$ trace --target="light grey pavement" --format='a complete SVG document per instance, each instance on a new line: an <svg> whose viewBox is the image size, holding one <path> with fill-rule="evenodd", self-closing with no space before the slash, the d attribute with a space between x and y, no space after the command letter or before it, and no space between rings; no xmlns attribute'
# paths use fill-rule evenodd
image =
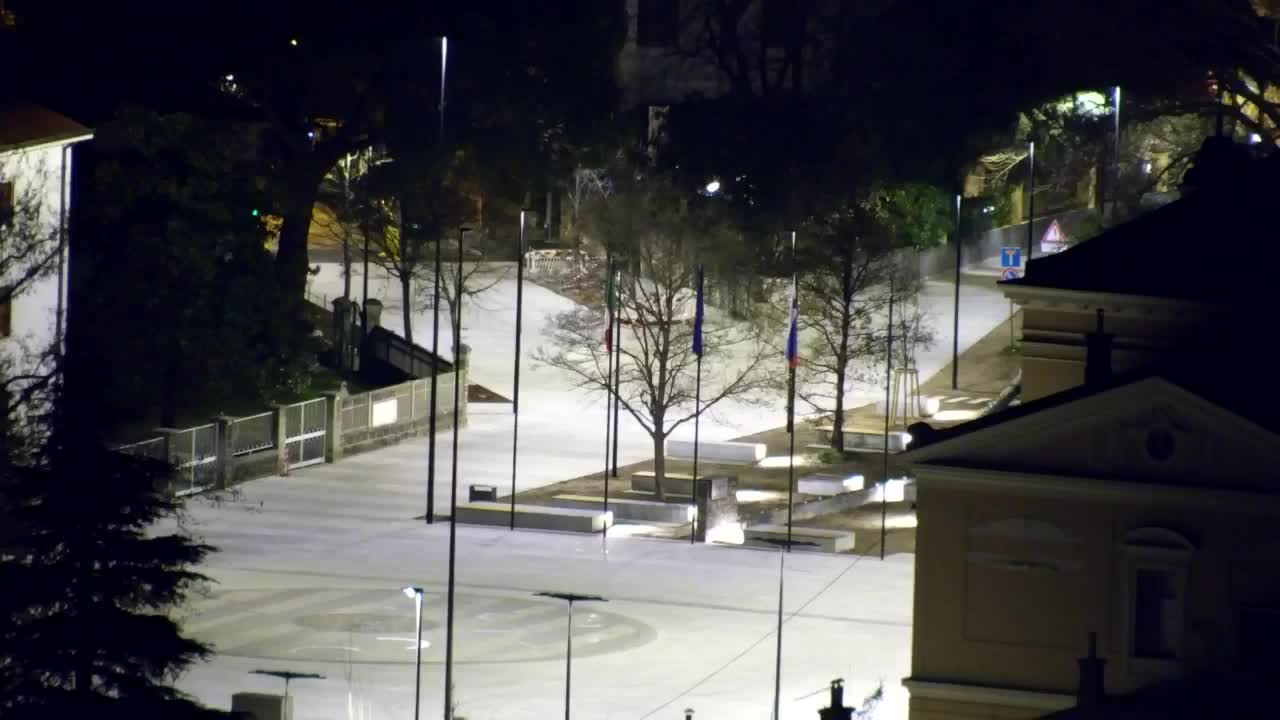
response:
<svg viewBox="0 0 1280 720"><path fill-rule="evenodd" d="M412 604L398 590L409 583L426 587L423 717L439 717L442 699L443 606L448 525L417 522L425 508L426 438L419 438L379 451L244 484L230 500L192 499L187 527L222 550L205 565L217 584L212 594L193 603L185 627L218 648L215 658L186 675L179 685L213 706L227 708L236 691L280 692L280 682L249 672L269 668L322 673L326 680L294 682L295 720L410 718L413 692ZM778 553L630 537L620 528L609 539L485 528L459 527L456 694L461 715L471 720L540 720L560 714L563 694L563 607L528 595L536 590L569 590L605 595L612 602L580 611L575 631L574 700L577 718L680 718L684 707L694 707L700 720L769 718L772 692ZM909 672L913 558L893 555L888 560L796 553L788 558L782 720L812 720L826 699L824 689L833 678L845 678L851 698L859 698L883 681L888 696L876 718L905 718L907 698L899 680ZM519 490L599 471L603 465L603 397L574 390L570 378L531 361L549 319L572 303L533 283L526 286ZM507 278L464 311L464 339L475 348L472 380L509 397L514 281ZM505 495L510 482L511 414L508 404L472 404L469 425L460 432L459 491L471 483L497 484ZM703 420L703 437L717 441L782 425L781 402L765 406L727 405ZM1007 318L1007 304L995 287L962 287L961 352ZM929 282L923 303L939 331L938 344L918 359L923 378L950 362L952 284ZM624 419L620 463L629 464L652 456L649 440L634 421ZM451 434L438 436L437 509L446 512L449 496ZM387 301L383 325L399 330L398 293L383 278L370 284ZM325 264L312 290L331 295L342 286L337 265ZM429 337L429 314L417 313L417 338ZM860 402L872 402L880 394L869 389ZM441 347L451 346L445 321Z"/></svg>
<svg viewBox="0 0 1280 720"><path fill-rule="evenodd" d="M772 689L778 553L751 549L705 546L617 535L610 539L462 526L458 530L455 696L468 719L539 720L559 714L563 688L564 607L529 595L541 589L603 594L610 603L579 608L575 623L574 700L577 718L678 718L683 707L695 707L700 718L768 718ZM279 682L249 672L266 669L321 673L327 679L293 683L297 720L411 717L413 690L413 605L398 590L409 583L425 587L423 715L439 717L443 692L444 606L448 525L429 526L405 517L399 498L412 494L385 472L389 460L376 452L335 465L247 483L240 497L218 504L202 498L190 503L188 528L222 549L204 568L218 582L212 594L195 602L183 623L189 632L216 645L218 656L185 676L180 685L214 707L228 708L233 691L280 692ZM883 679L890 696L877 718L905 718L905 695L897 682L909 671L912 557L877 559L794 553L788 558L782 718L812 720L825 694L806 697L837 676L845 678L854 697L870 691Z"/></svg>

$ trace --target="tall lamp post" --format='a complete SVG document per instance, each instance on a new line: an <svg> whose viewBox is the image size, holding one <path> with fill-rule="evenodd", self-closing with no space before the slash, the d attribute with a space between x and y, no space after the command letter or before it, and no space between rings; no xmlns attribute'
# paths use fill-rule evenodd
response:
<svg viewBox="0 0 1280 720"><path fill-rule="evenodd" d="M784 581L786 555L792 547L816 547L816 543L786 539L775 539L765 538L763 541L779 548L780 552L776 638L775 673L775 683L773 703L773 720L780 720L780 707L783 625Z"/></svg>
<svg viewBox="0 0 1280 720"><path fill-rule="evenodd" d="M415 615L416 637L415 686L414 719L418 720L420 713L421 665L423 588L414 586L407 586L402 589L403 593L415 602Z"/></svg>
<svg viewBox="0 0 1280 720"><path fill-rule="evenodd" d="M534 596L546 597L566 601L568 606L568 620L567 625L566 650L565 710L564 714L565 720L570 720L572 637L573 607L575 602L608 602L605 598L599 596L570 593L554 592L537 592Z"/></svg>
<svg viewBox="0 0 1280 720"><path fill-rule="evenodd" d="M439 363L439 312L441 273L441 245L444 238L438 237L435 244L434 263L432 345L432 369L430 387L430 406L428 424L429 441L428 446L428 469L426 523L431 525L434 521L434 501L436 438L438 402L437 398ZM447 37L441 36L441 58L440 91L438 107L439 120L438 129L438 144L442 159L444 154L444 131L447 65ZM367 237L366 239L366 264L367 262Z"/></svg>
<svg viewBox="0 0 1280 720"><path fill-rule="evenodd" d="M445 720L452 720L453 663L456 547L456 518L458 487L458 463L460 403L462 386L459 370L462 352L461 326L463 285L463 244L465 235L471 228L459 227L456 283L454 305L456 319L453 328L454 360L454 401L453 410L451 484L446 615L446 648L444 710Z"/></svg>
<svg viewBox="0 0 1280 720"><path fill-rule="evenodd" d="M525 243L525 225L527 210L521 209L519 216L519 229L517 239L517 288L513 382L513 406L512 469L510 503L510 529L515 530L516 506L516 486L518 455L518 432L521 354L523 275L526 248Z"/></svg>
<svg viewBox="0 0 1280 720"><path fill-rule="evenodd" d="M1028 264L1032 258L1033 252L1034 220L1034 196L1035 174L1035 144L1033 140L1029 142L1029 168L1026 193L1028 202L1027 259Z"/></svg>

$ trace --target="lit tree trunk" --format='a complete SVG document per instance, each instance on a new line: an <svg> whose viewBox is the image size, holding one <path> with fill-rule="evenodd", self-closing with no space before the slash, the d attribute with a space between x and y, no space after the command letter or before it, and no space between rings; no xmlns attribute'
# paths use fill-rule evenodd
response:
<svg viewBox="0 0 1280 720"><path fill-rule="evenodd" d="M841 311L840 322L840 344L836 354L835 405L833 418L832 447L839 451L844 452L844 419L845 379L849 362L849 340L853 293L853 240L851 235L842 255Z"/></svg>
<svg viewBox="0 0 1280 720"><path fill-rule="evenodd" d="M665 496L663 483L665 478L665 434L656 430L651 436L653 442L654 452L654 467L656 499L660 501L665 501Z"/></svg>
<svg viewBox="0 0 1280 720"><path fill-rule="evenodd" d="M295 179L288 191L288 202L283 214L283 221L280 230L275 261L276 278L280 287L292 294L301 297L305 289L308 266L308 238L314 205L318 196L320 179L309 173L305 176Z"/></svg>
<svg viewBox="0 0 1280 720"><path fill-rule="evenodd" d="M399 279L401 291L403 326L403 337L409 343L413 343L412 324L412 275L408 272L400 272Z"/></svg>

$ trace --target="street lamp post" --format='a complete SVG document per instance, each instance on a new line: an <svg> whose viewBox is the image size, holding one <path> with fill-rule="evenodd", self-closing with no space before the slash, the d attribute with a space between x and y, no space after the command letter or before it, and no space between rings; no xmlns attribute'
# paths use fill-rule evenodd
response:
<svg viewBox="0 0 1280 720"><path fill-rule="evenodd" d="M1029 169L1026 194L1028 202L1027 259L1028 264L1032 257L1033 251L1034 216L1034 189L1035 167L1035 145L1034 141L1029 141Z"/></svg>
<svg viewBox="0 0 1280 720"><path fill-rule="evenodd" d="M513 388L513 430L512 471L510 501L510 529L515 530L516 506L516 485L518 454L518 429L519 407L522 319L523 276L526 249L525 244L525 223L527 210L521 209L519 216L519 223L517 255L517 286Z"/></svg>
<svg viewBox="0 0 1280 720"><path fill-rule="evenodd" d="M805 541L799 541L788 539L775 539L765 538L764 542L778 547L780 551L776 639L775 670L775 683L773 705L773 720L780 720L780 705L782 652L784 587L785 557L792 547L815 547L816 543Z"/></svg>
<svg viewBox="0 0 1280 720"><path fill-rule="evenodd" d="M414 717L417 720L420 715L421 663L423 591L422 587L408 586L402 589L405 595L414 601L415 607L416 643Z"/></svg>
<svg viewBox="0 0 1280 720"><path fill-rule="evenodd" d="M454 361L454 399L453 411L451 486L449 534L446 624L446 647L444 713L445 720L452 720L453 663L456 547L456 519L458 486L458 464L460 405L462 386L461 377L459 373L462 351L461 325L463 286L463 241L468 228L464 226L459 229L458 242L456 295L454 299L455 321L453 327Z"/></svg>
<svg viewBox="0 0 1280 720"><path fill-rule="evenodd" d="M608 602L605 598L599 596L570 593L554 592L539 592L534 595L567 601L568 607L568 615L566 645L566 653L565 720L570 720L572 637L573 607L575 602Z"/></svg>

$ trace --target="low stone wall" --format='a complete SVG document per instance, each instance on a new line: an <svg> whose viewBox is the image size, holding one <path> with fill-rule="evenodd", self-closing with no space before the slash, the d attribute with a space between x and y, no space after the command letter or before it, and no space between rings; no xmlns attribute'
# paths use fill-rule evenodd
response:
<svg viewBox="0 0 1280 720"><path fill-rule="evenodd" d="M275 448L269 448L263 451L232 458L226 463L224 481L227 486L238 484L251 480L278 474L280 470L279 459Z"/></svg>
<svg viewBox="0 0 1280 720"><path fill-rule="evenodd" d="M347 456L367 452L398 443L414 437L425 436L429 433L429 417L421 418L375 427L343 432L341 436L341 456ZM451 411L437 416L436 424L437 432L445 432L453 427L454 416Z"/></svg>

